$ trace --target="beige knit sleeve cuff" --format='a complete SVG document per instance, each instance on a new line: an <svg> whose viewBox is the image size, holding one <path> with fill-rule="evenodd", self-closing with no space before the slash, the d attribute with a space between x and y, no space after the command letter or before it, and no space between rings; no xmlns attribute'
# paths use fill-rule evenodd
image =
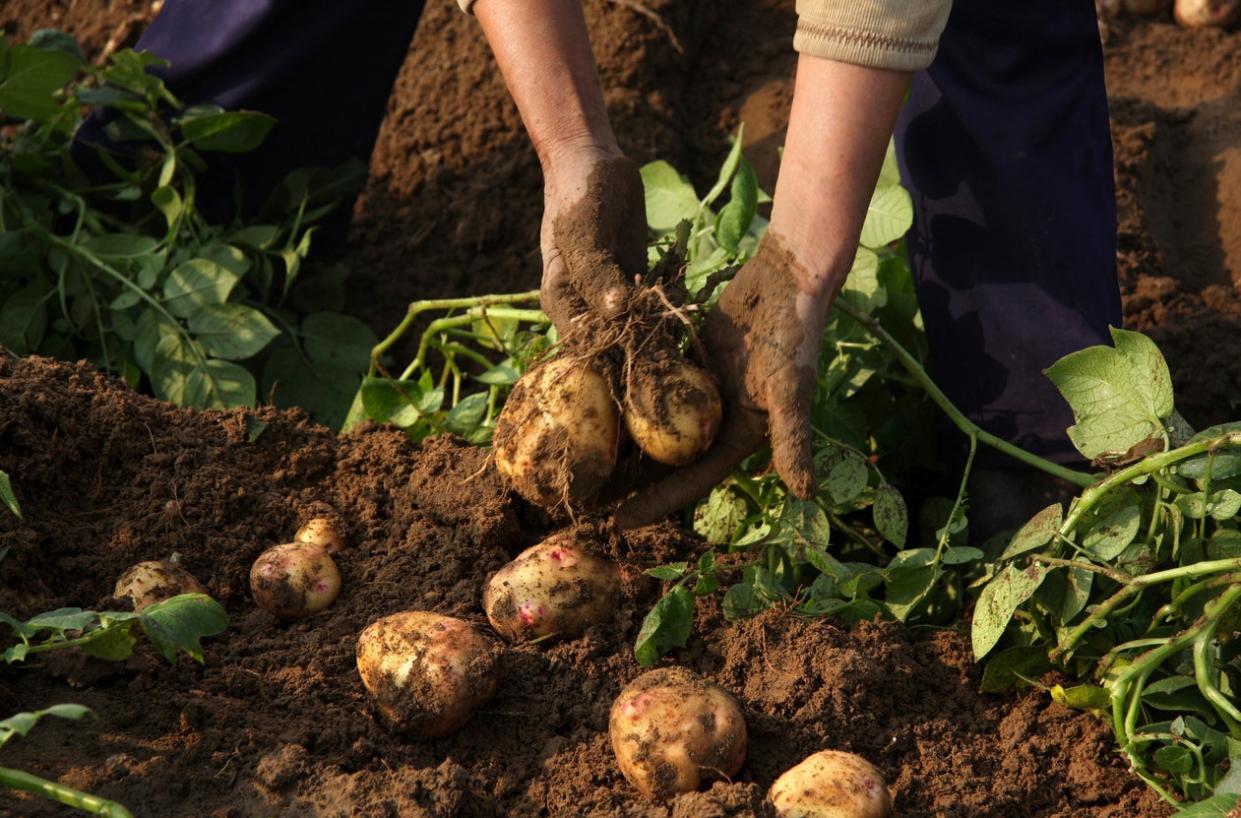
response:
<svg viewBox="0 0 1241 818"><path fill-rule="evenodd" d="M912 72L925 68L932 62L951 7L951 0L797 0L796 7L799 18L793 45L797 51L808 55L877 68ZM465 5L474 0L460 0Z"/></svg>
<svg viewBox="0 0 1241 818"><path fill-rule="evenodd" d="M472 9L476 1L477 0L457 0L461 10L468 14L472 14Z"/></svg>

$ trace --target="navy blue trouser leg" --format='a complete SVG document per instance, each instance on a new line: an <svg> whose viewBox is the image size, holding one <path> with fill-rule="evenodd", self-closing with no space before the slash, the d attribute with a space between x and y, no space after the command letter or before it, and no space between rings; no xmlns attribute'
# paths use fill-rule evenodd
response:
<svg viewBox="0 0 1241 818"><path fill-rule="evenodd" d="M1070 410L1041 370L1065 354L1093 344L1109 343L1108 326L1121 324L1121 308L1115 270L1115 211L1111 144L1102 57L1093 6L1089 0L1045 0L1035 3L996 3L992 0L956 0L934 64L916 75L896 132L902 175L914 199L915 222L907 243L931 351L930 372L954 403L985 428L1029 450L1062 462L1079 459L1064 431L1072 422ZM991 466L1016 465L1015 461L988 454Z"/></svg>
<svg viewBox="0 0 1241 818"><path fill-rule="evenodd" d="M425 1L421 0L168 0L136 45L170 62L160 73L174 94L187 104L214 103L229 109L244 108L272 114L279 121L259 151L227 161L241 179L245 210L253 210L289 171L303 166L334 166L353 158L368 162L396 75L408 50ZM218 154L213 157L204 206L231 213L234 181Z"/></svg>

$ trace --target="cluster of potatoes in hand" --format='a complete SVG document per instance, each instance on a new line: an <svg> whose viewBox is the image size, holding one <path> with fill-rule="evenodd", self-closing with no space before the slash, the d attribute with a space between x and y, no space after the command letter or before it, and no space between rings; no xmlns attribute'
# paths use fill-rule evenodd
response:
<svg viewBox="0 0 1241 818"><path fill-rule="evenodd" d="M515 385L497 421L494 439L496 468L520 495L545 508L589 502L610 477L617 463L621 420L630 437L647 456L665 465L682 466L693 462L711 446L722 419L722 402L715 381L709 373L675 353L653 358L635 358L626 375L623 399L618 400L609 382L586 356L564 355L527 372Z"/></svg>

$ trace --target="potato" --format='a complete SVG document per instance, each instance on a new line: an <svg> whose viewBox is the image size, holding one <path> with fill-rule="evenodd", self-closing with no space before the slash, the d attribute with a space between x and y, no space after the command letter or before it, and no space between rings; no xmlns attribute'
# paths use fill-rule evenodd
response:
<svg viewBox="0 0 1241 818"><path fill-rule="evenodd" d="M452 733L464 725L478 708L492 697L496 690L500 649L497 643L461 620L429 612L407 611L388 616L372 623L363 630L357 644L357 667L364 685L381 715L394 727L415 738L436 738Z"/></svg>
<svg viewBox="0 0 1241 818"><path fill-rule="evenodd" d="M284 620L296 620L305 618L325 609L335 601L341 589L341 575L335 563L324 547L310 543L296 542L275 546L262 553L252 566L250 577L252 594L257 605Z"/></svg>
<svg viewBox="0 0 1241 818"><path fill-rule="evenodd" d="M483 603L488 619L497 632L512 641L555 635L566 638L578 637L590 625L609 621L615 617L620 598L620 579L618 566L610 560L584 550L578 546L572 533L561 532L526 550L491 577L484 591Z"/></svg>
<svg viewBox="0 0 1241 818"><path fill-rule="evenodd" d="M1174 7L1174 17L1180 25L1188 27L1227 27L1241 19L1241 0L1176 0Z"/></svg>
<svg viewBox="0 0 1241 818"><path fill-rule="evenodd" d="M616 462L619 423L616 405L606 380L579 358L558 358L526 374L517 382L498 419L494 437L497 468L523 497L545 508L589 501L611 474Z"/></svg>
<svg viewBox="0 0 1241 818"><path fill-rule="evenodd" d="M779 818L885 818L891 813L892 803L882 776L877 769L864 759L852 753L826 750L812 755L781 775L770 788L769 796Z"/></svg>
<svg viewBox="0 0 1241 818"><path fill-rule="evenodd" d="M678 357L667 356L653 361L635 361L628 381L624 412L626 429L644 453L660 463L677 466L690 464L711 446L721 421L722 407L720 395L713 377L704 370Z"/></svg>
<svg viewBox="0 0 1241 818"><path fill-rule="evenodd" d="M330 519L323 517L316 517L309 521L299 529L295 537L295 542L308 543L320 546L329 554L333 554L345 548L345 542L336 525Z"/></svg>
<svg viewBox="0 0 1241 818"><path fill-rule="evenodd" d="M119 577L114 587L113 596L119 599L128 598L132 601L134 610L139 611L151 604L185 593L207 593L206 589L198 580L182 567L172 561L143 561L129 568Z"/></svg>
<svg viewBox="0 0 1241 818"><path fill-rule="evenodd" d="M667 799L677 794L696 790L707 780L730 777L740 769L746 754L746 726L742 709L734 697L722 688L682 667L655 669L635 679L619 695L611 709L609 731L614 752L623 775L647 798Z"/></svg>

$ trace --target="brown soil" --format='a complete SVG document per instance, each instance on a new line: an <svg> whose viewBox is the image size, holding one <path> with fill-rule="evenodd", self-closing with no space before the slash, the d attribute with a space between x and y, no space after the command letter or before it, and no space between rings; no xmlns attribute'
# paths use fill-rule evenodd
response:
<svg viewBox="0 0 1241 818"><path fill-rule="evenodd" d="M497 697L460 734L424 744L395 738L372 720L353 663L354 641L364 625L389 612L418 607L482 621L478 602L484 578L545 531L546 519L503 493L478 452L446 439L415 447L396 432L374 429L341 441L296 413L259 412L269 428L251 445L241 413L202 414L168 408L129 393L84 368L0 360L0 464L15 476L28 523L0 515L0 609L22 614L64 604L105 605L114 578L129 564L178 552L234 617L230 632L208 644L207 665L167 667L145 650L121 668L63 660L0 669L0 714L72 699L95 707L101 719L84 725L48 724L4 749L6 762L123 800L140 816L762 815L762 792L783 769L823 746L858 751L878 765L894 786L898 816L1139 817L1168 814L1116 762L1105 726L1029 695L1015 701L981 696L966 641L956 633L910 634L890 626L864 625L851 633L773 613L733 626L706 610L691 648L673 657L736 693L747 710L750 755L737 780L662 806L642 803L614 769L605 732L610 701L639 671L627 649L656 590L631 574L618 624L562 645L508 650ZM1241 303L1241 31L1184 31L1165 21L1112 24L1107 48L1120 212L1120 270L1127 322L1152 334L1170 358L1181 410L1197 425L1238 417L1240 360L1233 352ZM537 164L476 26L446 0L430 3L394 93L353 232L354 310L385 331L414 297L529 288L538 282L541 191ZM746 122L746 146L767 190L773 182L791 92L793 0L644 0L659 21L618 0L584 0L612 116L621 144L637 162L663 157L687 169L700 187L709 184L737 123ZM353 547L338 557L346 589L333 608L304 622L284 626L249 603L246 576L254 556L323 512L341 514ZM90 55L133 42L155 4L134 0L3 0L0 29L19 38L50 24L77 35ZM671 530L652 529L612 546L616 555L644 562L687 556L693 545ZM0 814L62 815L64 810L6 795Z"/></svg>
<svg viewBox="0 0 1241 818"><path fill-rule="evenodd" d="M176 552L233 617L229 631L207 644L205 667L185 660L170 668L145 647L123 665L62 659L0 669L0 709L7 712L75 700L95 708L100 719L80 725L49 723L5 749L5 762L127 803L138 816L723 816L768 815L762 796L777 775L813 751L829 747L859 752L878 766L893 786L899 816L1141 818L1168 814L1116 758L1106 726L1032 694L1014 700L978 694L979 674L962 634L945 631L917 635L891 625L864 625L851 633L777 612L729 625L711 605L699 614L696 639L673 659L733 692L745 707L750 737L748 759L736 779L662 805L641 801L616 770L606 732L611 701L640 671L629 651L639 623L659 589L638 570L652 562L692 556L696 543L671 528L647 528L625 539L597 533L626 568L618 621L560 645L509 648L501 659L499 693L464 729L448 738L418 743L390 733L373 718L354 664L356 635L371 621L399 610L424 609L465 618L485 627L479 599L487 576L544 533L535 515L504 492L483 451L444 437L415 446L399 432L374 427L340 440L295 412L258 411L268 426L255 443L248 442L244 412L196 413L142 398L86 367L0 357L0 447L28 519L0 518L0 608L21 616L64 605L109 606L112 583L127 565ZM251 604L247 579L252 559L314 515L339 515L348 545L337 556L345 588L333 607L305 621L285 625ZM5 804L11 815L61 815L45 803L20 797Z"/></svg>

